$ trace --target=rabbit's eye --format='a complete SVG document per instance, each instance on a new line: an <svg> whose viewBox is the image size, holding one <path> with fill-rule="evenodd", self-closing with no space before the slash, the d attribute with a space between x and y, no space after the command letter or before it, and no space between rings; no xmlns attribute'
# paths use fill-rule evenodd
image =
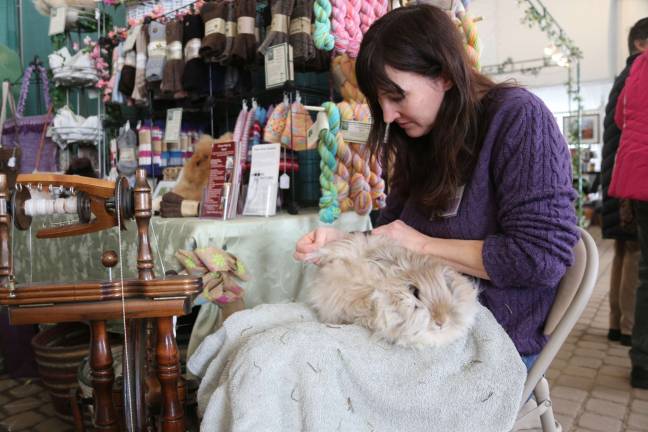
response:
<svg viewBox="0 0 648 432"><path fill-rule="evenodd" d="M412 284L411 283L408 287L410 292L418 299L420 300L420 296L419 295L420 293L419 288Z"/></svg>

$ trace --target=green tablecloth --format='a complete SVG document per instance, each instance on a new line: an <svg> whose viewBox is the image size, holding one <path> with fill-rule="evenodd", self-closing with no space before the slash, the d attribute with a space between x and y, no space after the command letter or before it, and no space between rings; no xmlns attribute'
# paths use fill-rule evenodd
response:
<svg viewBox="0 0 648 432"><path fill-rule="evenodd" d="M281 214L273 217L243 217L228 221L192 218L165 219L157 217L152 218L150 234L156 275L160 277L163 273L161 261L166 269L181 269L174 256L176 250L210 246L223 247L241 259L247 267L252 279L243 284L246 291L245 306L252 307L262 303L273 303L302 300L307 292L308 281L314 269L309 265L295 262L292 257L296 241L304 234L320 225L317 213L311 210L298 215ZM30 232L13 231L13 244L15 271L18 282L39 281L58 282L108 278L108 272L101 264L101 255L106 250L119 250L118 230L115 228L83 236L54 239L35 239L35 232L51 219L35 219ZM121 249L124 277L135 277L137 249L136 226L134 222L127 222L127 230L121 232ZM203 337L212 332L219 323L219 309L214 305L209 304L202 307L193 332L189 348L190 353ZM343 214L333 226L348 231L369 229L371 225L368 217L349 212ZM113 278L118 278L120 267L116 266L113 271Z"/></svg>

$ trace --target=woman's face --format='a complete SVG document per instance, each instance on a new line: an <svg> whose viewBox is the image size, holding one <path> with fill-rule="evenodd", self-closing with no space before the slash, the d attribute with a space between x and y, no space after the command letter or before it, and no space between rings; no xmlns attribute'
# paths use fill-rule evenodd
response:
<svg viewBox="0 0 648 432"><path fill-rule="evenodd" d="M430 132L433 127L446 91L452 87L451 82L443 78L430 78L416 73L399 70L386 64L385 70L388 77L404 91L404 95L384 93L379 93L378 100L382 110L385 123L396 122L410 138L417 138L423 136Z"/></svg>

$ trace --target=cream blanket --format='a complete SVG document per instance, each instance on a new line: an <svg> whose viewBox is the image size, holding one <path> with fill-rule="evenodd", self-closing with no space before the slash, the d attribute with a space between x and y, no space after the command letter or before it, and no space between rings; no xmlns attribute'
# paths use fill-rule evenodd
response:
<svg viewBox="0 0 648 432"><path fill-rule="evenodd" d="M367 329L354 325L336 326L320 323L312 311L303 304L292 303L261 306L233 314L217 332L207 337L188 361L189 371L202 378L198 394L199 413L202 417L201 431L402 431L509 431L514 424L527 371L512 342L487 309L482 308L468 337L440 349L415 350L398 347L372 339Z"/></svg>

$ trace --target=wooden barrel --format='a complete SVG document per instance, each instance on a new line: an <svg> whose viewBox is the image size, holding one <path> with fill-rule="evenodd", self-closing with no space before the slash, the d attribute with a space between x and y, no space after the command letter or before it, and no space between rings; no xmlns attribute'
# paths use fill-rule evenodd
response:
<svg viewBox="0 0 648 432"><path fill-rule="evenodd" d="M54 409L58 417L66 421L73 422L70 400L70 390L78 388L77 371L83 358L89 355L90 332L87 325L80 323L61 323L38 333L31 341L34 351L38 370L44 385L49 391Z"/></svg>

